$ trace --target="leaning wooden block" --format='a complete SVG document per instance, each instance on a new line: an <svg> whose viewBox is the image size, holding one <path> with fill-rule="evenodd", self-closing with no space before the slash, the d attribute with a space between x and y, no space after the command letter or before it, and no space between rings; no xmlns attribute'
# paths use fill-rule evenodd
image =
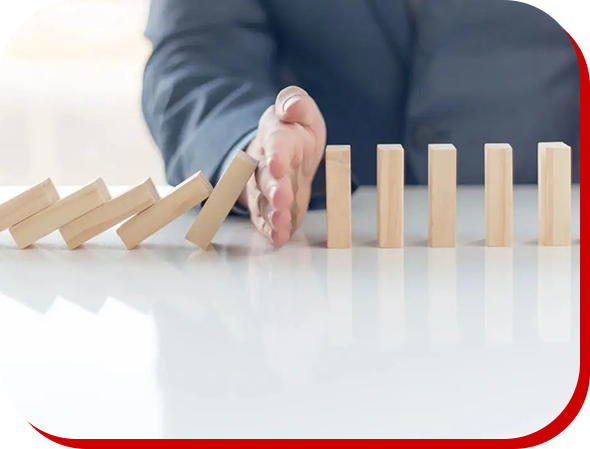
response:
<svg viewBox="0 0 590 449"><path fill-rule="evenodd" d="M545 246L571 246L571 147L561 142L555 143L539 143L539 176L538 181L539 199L540 243Z"/></svg>
<svg viewBox="0 0 590 449"><path fill-rule="evenodd" d="M62 199L45 209L10 228L10 231L19 248L23 249L33 244L40 239L93 210L110 200L110 194L103 180L99 178L97 180L74 193Z"/></svg>
<svg viewBox="0 0 590 449"><path fill-rule="evenodd" d="M203 250L207 249L237 200L240 194L253 174L257 166L258 162L254 159L244 152L238 152L221 178L201 211L186 235L186 239L193 243Z"/></svg>
<svg viewBox="0 0 590 449"><path fill-rule="evenodd" d="M351 199L351 146L328 146L326 150L325 160L326 172L326 202L327 224L327 248L334 249L344 249L352 247L352 222Z"/></svg>
<svg viewBox="0 0 590 449"><path fill-rule="evenodd" d="M117 233L127 248L132 249L173 221L177 219L195 207L209 197L213 188L204 174L200 171L195 174L173 189L173 191L150 207L129 220L117 229Z"/></svg>
<svg viewBox="0 0 590 449"><path fill-rule="evenodd" d="M513 245L513 154L512 147L508 144L485 144L485 199L486 221L486 245L490 247L509 247Z"/></svg>
<svg viewBox="0 0 590 449"><path fill-rule="evenodd" d="M428 200L429 222L428 226L429 246L435 248L451 248L456 246L457 187L457 150L452 144L435 144L429 146L429 167Z"/></svg>
<svg viewBox="0 0 590 449"><path fill-rule="evenodd" d="M60 229L61 234L70 249L74 249L125 220L145 210L157 202L160 198L156 188L151 179L147 179L145 182L114 198L112 200L71 222Z"/></svg>
<svg viewBox="0 0 590 449"><path fill-rule="evenodd" d="M377 191L378 247L383 248L402 248L404 244L404 148L400 145L379 145L377 161Z"/></svg>
<svg viewBox="0 0 590 449"><path fill-rule="evenodd" d="M60 198L58 193L51 179L46 180L4 203L0 205L0 232L5 230L30 217L57 202Z"/></svg>

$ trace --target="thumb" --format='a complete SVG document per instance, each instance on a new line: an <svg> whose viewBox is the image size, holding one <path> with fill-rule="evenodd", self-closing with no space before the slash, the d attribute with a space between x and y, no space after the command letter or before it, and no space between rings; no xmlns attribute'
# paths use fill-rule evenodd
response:
<svg viewBox="0 0 590 449"><path fill-rule="evenodd" d="M304 126L309 127L313 125L317 115L315 111L319 112L317 106L312 98L308 95L306 91L296 86L291 86L284 89L278 94L275 105L275 114L283 123L298 123Z"/></svg>

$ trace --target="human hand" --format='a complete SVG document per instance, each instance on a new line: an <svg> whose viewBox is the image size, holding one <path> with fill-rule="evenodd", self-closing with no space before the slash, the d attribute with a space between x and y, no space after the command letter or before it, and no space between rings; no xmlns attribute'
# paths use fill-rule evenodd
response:
<svg viewBox="0 0 590 449"><path fill-rule="evenodd" d="M326 142L326 127L324 119L315 101L301 88L293 86L286 88L279 93L275 103L261 117L257 134L247 149L247 153L259 161L259 166L240 197L239 202L249 209L252 222L261 233L276 247L281 247L289 241L292 235L302 224L307 214L311 193L312 182L324 153Z"/></svg>

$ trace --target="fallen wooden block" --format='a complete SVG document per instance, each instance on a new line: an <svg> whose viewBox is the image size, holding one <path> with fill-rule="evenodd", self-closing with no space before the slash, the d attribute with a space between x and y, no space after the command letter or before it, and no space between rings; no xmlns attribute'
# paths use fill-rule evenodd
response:
<svg viewBox="0 0 590 449"><path fill-rule="evenodd" d="M351 146L328 146L326 150L325 160L326 174L326 203L327 225L327 248L332 249L344 249L352 247L352 221L351 198Z"/></svg>
<svg viewBox="0 0 590 449"><path fill-rule="evenodd" d="M429 223L428 224L429 246L433 248L452 248L456 246L457 187L457 150L452 144L434 144L429 146L429 167L428 200Z"/></svg>
<svg viewBox="0 0 590 449"><path fill-rule="evenodd" d="M539 190L539 211L540 243L544 246L571 246L571 147L561 142L556 143L540 143L538 148L539 154L538 164L539 168L538 186Z"/></svg>
<svg viewBox="0 0 590 449"><path fill-rule="evenodd" d="M127 248L132 250L149 237L167 225L195 207L200 203L209 197L212 190L212 186L203 173L199 171L191 177L187 179L176 187L166 196L147 209L127 221L117 229L117 233Z"/></svg>
<svg viewBox="0 0 590 449"><path fill-rule="evenodd" d="M49 207L60 199L59 195L51 179L46 180L20 194L8 201L0 205L0 232L5 230Z"/></svg>
<svg viewBox="0 0 590 449"><path fill-rule="evenodd" d="M404 148L400 145L379 145L377 161L377 198L378 244L379 248L403 248L404 244Z"/></svg>
<svg viewBox="0 0 590 449"><path fill-rule="evenodd" d="M60 229L61 234L70 249L74 249L125 220L143 211L157 202L160 198L156 188L151 179L147 179L145 182L114 198L110 201L69 223Z"/></svg>
<svg viewBox="0 0 590 449"><path fill-rule="evenodd" d="M40 239L93 210L110 200L110 194L103 180L99 178L95 181L74 193L56 202L45 209L10 228L10 231L19 248L23 249L33 244Z"/></svg>
<svg viewBox="0 0 590 449"><path fill-rule="evenodd" d="M511 247L513 243L513 154L512 147L507 144L485 144L485 211L486 217L486 246L491 247Z"/></svg>
<svg viewBox="0 0 590 449"><path fill-rule="evenodd" d="M193 243L203 250L207 249L221 226L235 204L239 196L256 169L258 162L253 158L241 150L233 159L213 191L191 227L186 235L186 239Z"/></svg>

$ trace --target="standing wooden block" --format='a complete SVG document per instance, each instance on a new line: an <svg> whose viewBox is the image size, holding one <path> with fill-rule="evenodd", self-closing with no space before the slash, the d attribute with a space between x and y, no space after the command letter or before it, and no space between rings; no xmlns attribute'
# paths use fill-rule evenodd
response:
<svg viewBox="0 0 590 449"><path fill-rule="evenodd" d="M379 145L377 161L377 194L378 198L377 209L378 231L378 247L383 248L403 248L404 244L404 148L400 145Z"/></svg>
<svg viewBox="0 0 590 449"><path fill-rule="evenodd" d="M59 195L51 179L46 180L4 203L0 205L0 232L9 228L50 206L60 199Z"/></svg>
<svg viewBox="0 0 590 449"><path fill-rule="evenodd" d="M236 155L211 194L211 195L186 235L186 239L190 241L203 250L207 249L226 218L235 204L239 196L256 169L258 162L253 158L244 152L240 151Z"/></svg>
<svg viewBox="0 0 590 449"><path fill-rule="evenodd" d="M334 249L343 249L352 247L352 240L351 181L351 146L328 146L326 150L325 160L326 174L326 201L327 223L327 248Z"/></svg>
<svg viewBox="0 0 590 449"><path fill-rule="evenodd" d="M486 245L490 247L511 247L513 243L513 154L512 147L507 144L485 144L485 198L486 220Z"/></svg>
<svg viewBox="0 0 590 449"><path fill-rule="evenodd" d="M539 143L539 209L540 231L540 244L546 246L571 246L571 147L563 143Z"/></svg>
<svg viewBox="0 0 590 449"><path fill-rule="evenodd" d="M129 249L133 249L149 237L167 225L195 207L200 203L209 197L213 188L203 173L199 171L179 185L170 193L152 206L132 218L118 228L117 233L125 245Z"/></svg>
<svg viewBox="0 0 590 449"><path fill-rule="evenodd" d="M429 181L428 186L429 202L429 246L433 248L452 248L456 246L457 187L457 150L452 144L434 144L429 146Z"/></svg>
<svg viewBox="0 0 590 449"><path fill-rule="evenodd" d="M10 228L10 231L18 246L21 250L33 244L40 239L93 210L110 200L110 194L103 180L100 178L74 193L58 201L47 208Z"/></svg>
<svg viewBox="0 0 590 449"><path fill-rule="evenodd" d="M160 198L156 188L151 179L147 179L145 182L118 196L101 206L71 222L60 229L61 234L70 249L74 249L125 220L143 211L157 202Z"/></svg>

